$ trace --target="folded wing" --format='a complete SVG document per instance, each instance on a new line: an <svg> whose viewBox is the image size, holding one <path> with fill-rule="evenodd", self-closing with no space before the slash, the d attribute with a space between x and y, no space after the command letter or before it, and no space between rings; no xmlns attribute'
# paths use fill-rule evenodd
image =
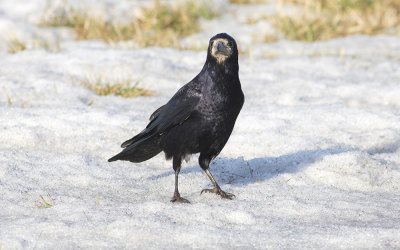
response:
<svg viewBox="0 0 400 250"><path fill-rule="evenodd" d="M150 117L150 122L144 130L132 138L126 141L120 146L124 148L122 152L111 158L107 161L124 160L129 160L135 162L139 162L144 161L152 157L161 152L161 150L158 145L159 136L166 132L173 127L182 124L194 111L200 99L200 92L193 90L187 91L189 88L181 88L169 102L156 110Z"/></svg>

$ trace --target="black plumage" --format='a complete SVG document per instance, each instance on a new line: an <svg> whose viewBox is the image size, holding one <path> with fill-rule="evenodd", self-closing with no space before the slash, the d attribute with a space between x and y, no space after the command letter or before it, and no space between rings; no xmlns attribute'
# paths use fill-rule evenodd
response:
<svg viewBox="0 0 400 250"><path fill-rule="evenodd" d="M244 96L242 91L238 73L239 69L237 44L233 38L227 34L220 33L210 39L206 61L201 71L195 78L185 85L164 105L159 108L151 115L149 124L143 131L121 145L124 150L107 161L124 160L134 162L141 162L149 159L163 151L167 159L173 159L173 168L175 172L175 191L172 201L189 202L180 196L178 189L178 175L180 171L182 159L191 154L200 153L199 160L199 165L206 173L214 185L214 189L206 189L201 192L212 192L230 200L234 195L222 191L212 176L209 170L209 163L221 152L232 132L237 117L244 103Z"/></svg>

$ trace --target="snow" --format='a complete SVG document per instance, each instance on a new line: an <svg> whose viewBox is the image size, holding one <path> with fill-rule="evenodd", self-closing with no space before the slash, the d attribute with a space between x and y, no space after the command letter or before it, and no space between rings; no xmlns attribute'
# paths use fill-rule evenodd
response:
<svg viewBox="0 0 400 250"><path fill-rule="evenodd" d="M15 54L0 52L0 249L108 249L112 248L157 249L277 249L400 248L400 60L400 38L382 35L371 37L358 35L324 42L308 43L282 41L266 44L242 44L252 47L250 55L240 55L240 76L246 100L231 137L223 151L211 165L211 171L223 189L236 195L234 201L223 200L212 194L200 194L201 189L211 187L211 183L198 165L196 156L183 166L180 176L180 193L192 204L176 204L169 202L173 194L174 176L171 163L161 154L141 164L121 162L108 163L107 159L119 151L119 144L142 130L150 114L169 99L179 87L192 79L200 70L205 60L206 52L183 51L171 49L149 48L134 50L110 47L99 41L62 41L60 53L54 53L39 49L26 50ZM125 99L117 96L98 96L72 80L102 75L111 81L128 78L146 88L156 91L156 96ZM3 1L0 21L8 20L18 27L30 10L45 6L44 1L34 1L23 9L11 8L10 1ZM193 36L207 44L209 35L201 33ZM46 209L41 197L52 206ZM249 38L236 39L245 43ZM33 24L25 23L21 30ZM8 105L7 94L13 104Z"/></svg>

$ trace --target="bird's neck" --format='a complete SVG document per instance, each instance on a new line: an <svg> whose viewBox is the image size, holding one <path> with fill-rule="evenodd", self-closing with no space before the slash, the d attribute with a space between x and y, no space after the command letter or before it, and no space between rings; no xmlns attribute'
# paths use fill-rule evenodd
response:
<svg viewBox="0 0 400 250"><path fill-rule="evenodd" d="M225 79L227 80L232 78L237 79L238 77L238 73L239 67L237 63L236 64L228 62L221 64L223 63L220 64L216 62L212 62L210 63L206 63L202 71L204 71L208 72L213 79Z"/></svg>

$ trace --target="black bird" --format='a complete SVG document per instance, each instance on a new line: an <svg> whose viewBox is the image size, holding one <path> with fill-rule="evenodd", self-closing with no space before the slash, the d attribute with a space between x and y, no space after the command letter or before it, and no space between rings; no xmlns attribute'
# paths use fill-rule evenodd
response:
<svg viewBox="0 0 400 250"><path fill-rule="evenodd" d="M143 162L164 151L166 159L173 159L173 168L175 172L175 191L171 202L190 202L181 197L178 188L178 177L181 167L181 161L191 154L200 153L199 160L199 165L209 177L214 187L213 189L205 189L200 193L207 192L215 193L226 199L232 199L234 195L223 191L214 179L209 170L209 164L221 151L231 135L235 122L244 102L244 96L242 91L238 73L239 69L237 44L233 38L227 34L221 32L210 39L206 61L200 73L192 80L181 88L177 92L167 103L156 110L150 117L150 121L146 128L136 136L122 143L123 151L107 161L124 160L134 162Z"/></svg>

